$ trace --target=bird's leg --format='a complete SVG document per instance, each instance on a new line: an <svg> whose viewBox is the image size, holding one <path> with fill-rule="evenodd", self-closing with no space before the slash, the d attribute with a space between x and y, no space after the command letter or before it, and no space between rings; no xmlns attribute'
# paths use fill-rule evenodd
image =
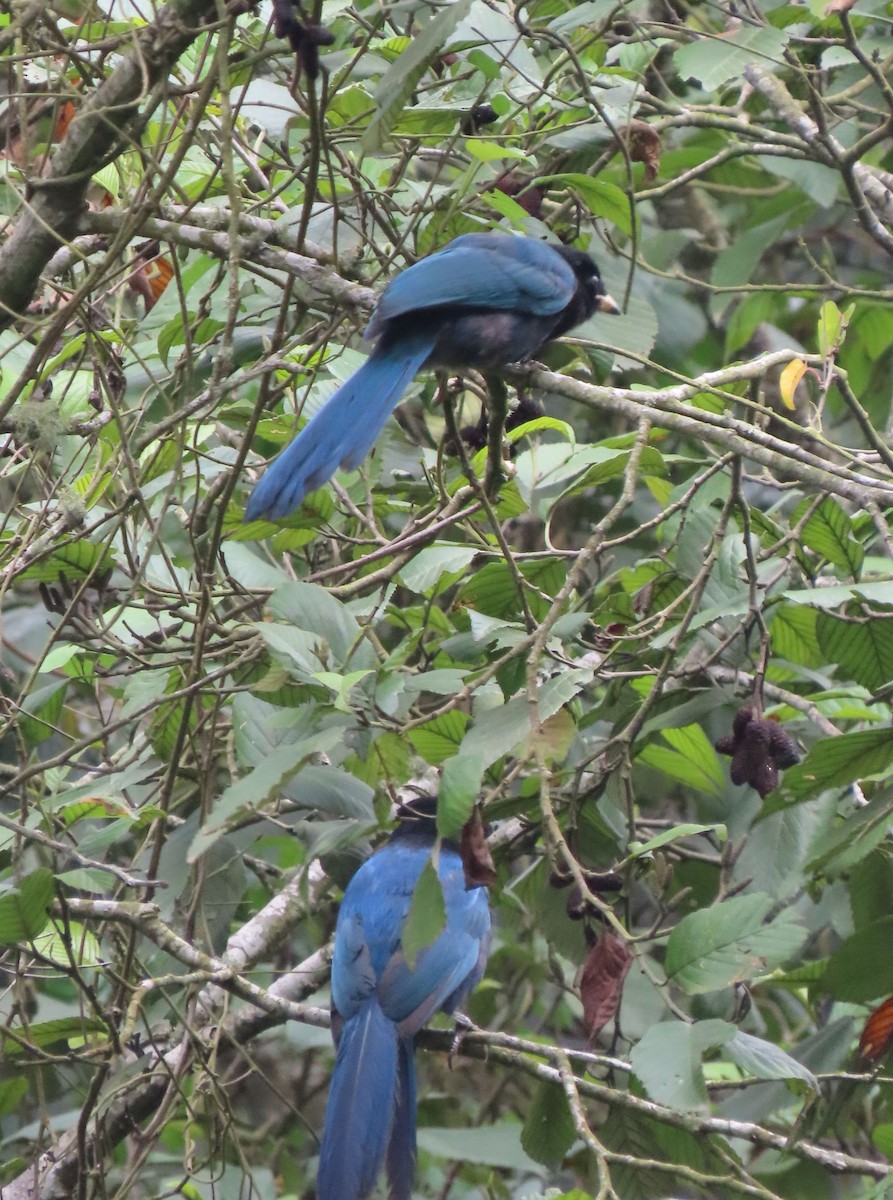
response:
<svg viewBox="0 0 893 1200"><path fill-rule="evenodd" d="M505 477L503 466L503 440L508 410L508 394L504 381L498 376L487 373L484 377L487 382L489 419L487 434L487 463L484 481L485 494L491 498L496 495Z"/></svg>
<svg viewBox="0 0 893 1200"><path fill-rule="evenodd" d="M457 1011L452 1014L455 1022L455 1030L448 1054L448 1064L451 1070L453 1069L453 1060L455 1055L459 1053L463 1040L467 1033L476 1031L478 1027L473 1023L467 1015Z"/></svg>

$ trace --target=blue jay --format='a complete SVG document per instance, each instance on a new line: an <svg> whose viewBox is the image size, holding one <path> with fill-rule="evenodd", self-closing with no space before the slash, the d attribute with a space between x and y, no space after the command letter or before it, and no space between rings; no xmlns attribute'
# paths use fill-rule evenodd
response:
<svg viewBox="0 0 893 1200"><path fill-rule="evenodd" d="M458 847L453 841L442 841L435 859L444 897L446 924L436 941L420 951L412 969L404 956L401 938L417 881L436 844L436 826L430 814L401 822L385 847L365 862L351 879L341 904L336 929L331 981L333 1034L337 1048L325 1119L317 1179L317 1200L363 1200L373 1189L382 1166L386 1166L390 1200L410 1200L416 1151L416 1091L413 1037L438 1010L452 1013L482 977L490 944L490 913L486 888L468 885Z"/></svg>
<svg viewBox="0 0 893 1200"><path fill-rule="evenodd" d="M403 270L384 290L364 336L377 342L367 361L335 393L271 465L248 498L245 520L284 518L299 507L308 491L321 487L339 467L355 470L370 451L383 425L417 372L425 366L491 370L534 357L543 345L592 316L596 310L617 314L619 307L605 291L599 272L590 256L578 250L529 238L497 233L461 235L440 251Z"/></svg>

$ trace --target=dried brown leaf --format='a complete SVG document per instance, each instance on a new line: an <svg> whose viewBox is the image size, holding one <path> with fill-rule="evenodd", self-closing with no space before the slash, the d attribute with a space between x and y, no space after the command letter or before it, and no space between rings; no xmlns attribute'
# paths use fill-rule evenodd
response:
<svg viewBox="0 0 893 1200"><path fill-rule="evenodd" d="M624 982L632 961L632 956L625 942L609 931L605 931L588 953L583 968L580 985L588 1044L592 1044L605 1025L614 1018L619 1008Z"/></svg>
<svg viewBox="0 0 893 1200"><path fill-rule="evenodd" d="M476 809L463 828L460 841L460 854L462 859L467 889L491 885L496 879L497 875L486 837L485 827L478 810Z"/></svg>

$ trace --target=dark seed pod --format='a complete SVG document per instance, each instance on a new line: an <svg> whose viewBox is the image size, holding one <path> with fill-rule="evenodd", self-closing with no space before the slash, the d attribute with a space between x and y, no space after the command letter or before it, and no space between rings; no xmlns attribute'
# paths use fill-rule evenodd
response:
<svg viewBox="0 0 893 1200"><path fill-rule="evenodd" d="M493 106L487 103L483 103L474 106L462 115L460 126L463 133L472 135L477 130L493 123L498 119L498 115Z"/></svg>
<svg viewBox="0 0 893 1200"><path fill-rule="evenodd" d="M573 883L573 878L571 874L553 867L548 877L549 886L557 890L560 890L569 887Z"/></svg>
<svg viewBox="0 0 893 1200"><path fill-rule="evenodd" d="M579 886L575 884L569 893L566 905L566 911L569 918L576 921L581 920L585 917L588 907L588 905L582 895Z"/></svg>
<svg viewBox="0 0 893 1200"><path fill-rule="evenodd" d="M786 732L781 725L774 721L770 721L770 746L774 760L780 769L785 769L800 763L800 755L793 740Z"/></svg>
<svg viewBox="0 0 893 1200"><path fill-rule="evenodd" d="M751 707L743 707L735 713L732 735L720 738L714 744L718 752L732 756L731 779L734 784L749 784L764 798L778 786L779 771L794 765L800 761L800 755L792 739L776 721L756 716Z"/></svg>

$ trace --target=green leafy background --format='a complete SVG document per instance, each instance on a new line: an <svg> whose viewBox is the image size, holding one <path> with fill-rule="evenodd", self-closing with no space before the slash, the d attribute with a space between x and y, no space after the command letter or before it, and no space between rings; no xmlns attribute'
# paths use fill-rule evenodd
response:
<svg viewBox="0 0 893 1200"><path fill-rule="evenodd" d="M857 1042L871 1010L893 992L891 465L891 4L572 0L319 3L304 14L333 35L312 82L263 10L235 11L194 0L175 9L62 0L0 14L4 148L0 347L0 935L4 964L0 1096L3 1196L306 1196L312 1184L330 1066L326 955L338 899L357 864L385 834L392 800L412 788L441 787L440 831L455 835L479 798L493 827L495 939L488 974L469 1003L474 1032L449 1070L444 1032L422 1036L418 1196L880 1198L893 1145L886 1061L860 1061ZM507 379L545 412L510 432L499 495L485 492L486 452L457 451L455 430L479 421L484 382L420 375L359 470L339 474L282 524L241 521L249 490L266 463L363 360L362 328L386 279L461 233L489 228L570 242L594 255L623 316L598 316ZM767 797L730 781L730 760L714 748L746 705L780 722L803 756ZM589 1046L578 981L588 946L608 924L634 955L617 1018ZM422 876L406 935L413 954L437 936L443 904L433 869ZM154 254L168 285L147 303Z"/></svg>

